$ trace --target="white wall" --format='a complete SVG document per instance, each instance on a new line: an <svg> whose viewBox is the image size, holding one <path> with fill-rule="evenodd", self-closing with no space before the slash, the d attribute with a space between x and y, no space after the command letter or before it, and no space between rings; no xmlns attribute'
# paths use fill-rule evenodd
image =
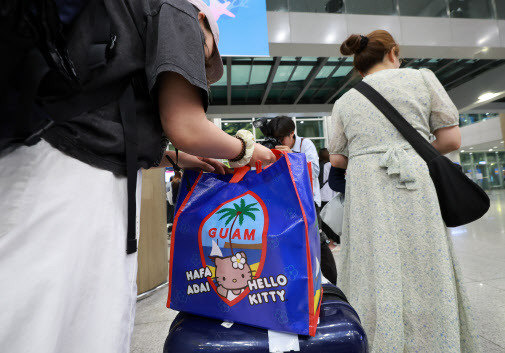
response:
<svg viewBox="0 0 505 353"><path fill-rule="evenodd" d="M488 120L465 126L461 128L462 142L461 149L465 149L466 147L485 144L490 142L503 140L501 128L500 119L498 118L494 118Z"/></svg>
<svg viewBox="0 0 505 353"><path fill-rule="evenodd" d="M385 29L392 33L402 47L402 56L416 58L482 58L499 59L505 57L505 21L500 20L439 18L425 17L391 16L287 12L267 12L271 56L340 56L338 49L339 45L351 34L365 34L377 29Z"/></svg>

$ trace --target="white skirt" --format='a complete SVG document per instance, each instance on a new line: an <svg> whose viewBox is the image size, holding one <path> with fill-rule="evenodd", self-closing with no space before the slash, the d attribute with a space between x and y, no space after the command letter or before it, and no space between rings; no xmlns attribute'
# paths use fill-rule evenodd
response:
<svg viewBox="0 0 505 353"><path fill-rule="evenodd" d="M128 352L134 323L136 296L137 253L126 255L127 197L126 177L119 177L110 172L92 167L62 153L43 140L33 147L22 146L0 158L0 351L12 353L105 353ZM139 172L137 188L137 235L140 210L140 193L141 177Z"/></svg>

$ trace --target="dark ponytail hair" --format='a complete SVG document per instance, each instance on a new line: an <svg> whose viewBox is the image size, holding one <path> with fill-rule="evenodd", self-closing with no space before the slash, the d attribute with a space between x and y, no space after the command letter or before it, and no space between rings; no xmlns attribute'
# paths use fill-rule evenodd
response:
<svg viewBox="0 0 505 353"><path fill-rule="evenodd" d="M361 73L366 73L375 65L383 61L385 55L394 48L396 57L399 55L399 46L390 33L384 30L376 30L365 36L362 36L353 34L341 45L340 50L342 54L347 56L354 55L354 67Z"/></svg>

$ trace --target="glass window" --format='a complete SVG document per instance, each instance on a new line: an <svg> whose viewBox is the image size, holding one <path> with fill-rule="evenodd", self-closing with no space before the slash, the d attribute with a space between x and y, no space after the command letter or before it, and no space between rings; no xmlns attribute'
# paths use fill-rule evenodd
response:
<svg viewBox="0 0 505 353"><path fill-rule="evenodd" d="M460 114L460 127L465 126L479 122L484 121L498 117L499 117L499 114L495 113L486 113L482 114Z"/></svg>
<svg viewBox="0 0 505 353"><path fill-rule="evenodd" d="M297 131L297 135L303 137L324 137L323 120L303 120L302 118L298 118L296 122Z"/></svg>
<svg viewBox="0 0 505 353"><path fill-rule="evenodd" d="M327 13L343 13L344 7L344 0L307 0L303 1L297 0L289 0L289 10L295 12L304 12Z"/></svg>
<svg viewBox="0 0 505 353"><path fill-rule="evenodd" d="M253 128L252 124L250 120L243 122L226 122L224 119L222 122L222 129L227 133L230 135L234 136L239 130L244 129L253 132Z"/></svg>
<svg viewBox="0 0 505 353"><path fill-rule="evenodd" d="M220 86L216 87L212 86L210 93L211 93L211 97L210 98L211 104L217 105L221 105L226 104L227 100L227 91L226 87Z"/></svg>
<svg viewBox="0 0 505 353"><path fill-rule="evenodd" d="M395 0L353 0L351 1L346 1L346 13L353 14L359 14L382 15L397 15L396 2Z"/></svg>
<svg viewBox="0 0 505 353"><path fill-rule="evenodd" d="M316 62L318 58L319 57L310 57L306 56L308 57L302 57L301 60L303 62L308 62L308 61L312 62Z"/></svg>
<svg viewBox="0 0 505 353"><path fill-rule="evenodd" d="M497 18L500 19L505 19L505 0L495 0L497 14Z"/></svg>
<svg viewBox="0 0 505 353"><path fill-rule="evenodd" d="M238 85L242 86L247 85L249 78L251 67L251 65L232 65L231 80L231 84L234 85Z"/></svg>
<svg viewBox="0 0 505 353"><path fill-rule="evenodd" d="M270 70L270 66L264 65L254 65L252 71L250 84L252 85L257 84L265 84L267 81Z"/></svg>
<svg viewBox="0 0 505 353"><path fill-rule="evenodd" d="M267 0L266 3L267 11L276 11L287 12L288 10L288 0Z"/></svg>
<svg viewBox="0 0 505 353"><path fill-rule="evenodd" d="M353 66L342 66L334 73L333 77L342 77L347 75L353 68Z"/></svg>
<svg viewBox="0 0 505 353"><path fill-rule="evenodd" d="M298 81L305 80L312 69L312 66L298 66L291 79L291 81Z"/></svg>
<svg viewBox="0 0 505 353"><path fill-rule="evenodd" d="M290 65L286 65L288 66L279 66L276 73L274 78L273 83L284 82L286 82L294 68L294 66Z"/></svg>
<svg viewBox="0 0 505 353"><path fill-rule="evenodd" d="M401 16L409 16L432 17L447 17L447 5L446 0L418 0L414 1L410 0L399 0L400 12Z"/></svg>
<svg viewBox="0 0 505 353"><path fill-rule="evenodd" d="M331 72L332 72L335 67L336 66L324 66L320 71L316 77L316 79L325 78L327 78Z"/></svg>
<svg viewBox="0 0 505 353"><path fill-rule="evenodd" d="M461 164L467 164L472 162L472 156L468 153L461 153L460 156Z"/></svg>
<svg viewBox="0 0 505 353"><path fill-rule="evenodd" d="M493 14L491 4L491 0L449 0L450 16L454 18L492 18Z"/></svg>
<svg viewBox="0 0 505 353"><path fill-rule="evenodd" d="M318 153L320 149L326 147L326 140L324 139L311 139L315 146L318 151Z"/></svg>

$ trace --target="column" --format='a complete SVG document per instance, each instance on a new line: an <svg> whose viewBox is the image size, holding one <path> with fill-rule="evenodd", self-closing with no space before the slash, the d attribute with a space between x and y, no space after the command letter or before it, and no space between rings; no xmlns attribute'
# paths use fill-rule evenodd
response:
<svg viewBox="0 0 505 353"><path fill-rule="evenodd" d="M142 188L140 226L138 257L138 274L137 279L138 293L140 294L157 287L157 286L166 282L168 275L168 252L167 229L166 195L165 180L165 168L157 168L149 170L142 171Z"/></svg>

